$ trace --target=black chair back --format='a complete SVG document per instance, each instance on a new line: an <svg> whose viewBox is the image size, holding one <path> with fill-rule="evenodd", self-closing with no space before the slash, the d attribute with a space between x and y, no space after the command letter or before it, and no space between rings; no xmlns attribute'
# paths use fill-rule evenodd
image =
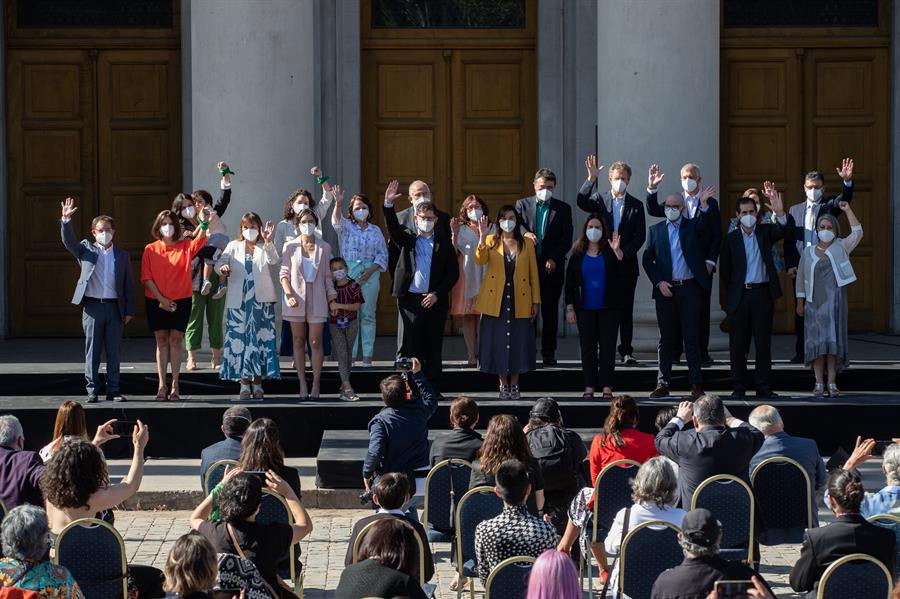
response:
<svg viewBox="0 0 900 599"><path fill-rule="evenodd" d="M83 592L85 599L110 599L127 597L127 568L125 547L120 535L113 527L102 521L92 518L74 520L62 530L56 539L53 562L67 568L74 578Z"/></svg>
<svg viewBox="0 0 900 599"><path fill-rule="evenodd" d="M774 457L765 460L755 467L751 475L751 483L756 502L756 514L758 518L756 526L759 544L768 546L790 543L801 543L805 529L813 527L813 514L811 484L808 475L801 465L792 459L783 457Z"/></svg>
<svg viewBox="0 0 900 599"><path fill-rule="evenodd" d="M695 489L691 503L691 509L704 508L709 510L721 523L723 530L723 537L720 546L720 556L727 560L737 560L753 563L753 557L755 508L753 494L749 486L743 480L731 475L716 475L705 480Z"/></svg>
<svg viewBox="0 0 900 599"><path fill-rule="evenodd" d="M869 555L857 553L845 556L832 563L822 575L817 592L817 599L846 599L851 598L880 599L890 599L892 588L892 582L891 575L882 563Z"/></svg>
<svg viewBox="0 0 900 599"><path fill-rule="evenodd" d="M634 527L626 536L621 546L619 560L618 596L626 595L633 598L650 598L653 584L661 573L680 564L683 559L683 553L678 538L679 529L670 523L659 521L649 521Z"/></svg>
<svg viewBox="0 0 900 599"><path fill-rule="evenodd" d="M485 588L485 599L522 599L527 595L528 579L536 558L528 556L515 556L502 561L493 568L486 581Z"/></svg>

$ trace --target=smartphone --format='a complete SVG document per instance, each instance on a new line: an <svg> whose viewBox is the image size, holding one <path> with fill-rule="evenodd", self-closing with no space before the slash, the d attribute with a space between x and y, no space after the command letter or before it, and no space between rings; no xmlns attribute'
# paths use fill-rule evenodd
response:
<svg viewBox="0 0 900 599"><path fill-rule="evenodd" d="M879 440L876 440L875 445L873 449L873 455L883 455L885 450L889 446L893 443L893 439L883 439Z"/></svg>
<svg viewBox="0 0 900 599"><path fill-rule="evenodd" d="M257 477L261 482L263 486L266 486L267 472L262 470L255 470L253 471L247 470L243 471L242 470L242 474L249 474Z"/></svg>
<svg viewBox="0 0 900 599"><path fill-rule="evenodd" d="M752 580L721 580L715 582L714 588L717 599L750 599L749 591L754 588Z"/></svg>
<svg viewBox="0 0 900 599"><path fill-rule="evenodd" d="M112 424L113 433L120 436L130 436L133 432L134 428L137 424L136 421L118 420Z"/></svg>

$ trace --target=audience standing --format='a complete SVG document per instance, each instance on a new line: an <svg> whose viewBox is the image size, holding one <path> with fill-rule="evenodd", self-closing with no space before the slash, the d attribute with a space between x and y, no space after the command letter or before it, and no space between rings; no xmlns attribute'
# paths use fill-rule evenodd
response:
<svg viewBox="0 0 900 599"><path fill-rule="evenodd" d="M221 430L225 438L201 450L200 475L201 488L203 487L205 475L210 466L214 463L221 460L240 460L242 439L252 420L250 410L242 406L232 406L224 412L222 418Z"/></svg>
<svg viewBox="0 0 900 599"><path fill-rule="evenodd" d="M462 459L471 463L476 459L483 442L482 435L474 430L479 420L479 409L477 403L469 397L461 396L451 401L449 417L452 430L436 438L431 445L430 456L430 463L432 467L438 463L451 458Z"/></svg>
<svg viewBox="0 0 900 599"><path fill-rule="evenodd" d="M211 599L212 595L211 591L216 583L218 566L216 551L205 537L195 534L185 534L177 539L169 552L164 569L164 590L178 599Z"/></svg>
<svg viewBox="0 0 900 599"><path fill-rule="evenodd" d="M46 462L64 441L70 438L78 438L89 439L87 432L84 407L78 402L71 400L63 402L57 412L53 433L53 440L38 451L41 459ZM98 448L110 440L120 437L113 432L113 425L118 419L111 419L98 426L95 434L91 442Z"/></svg>
<svg viewBox="0 0 900 599"><path fill-rule="evenodd" d="M9 510L21 504L44 505L44 499L41 488L44 471L44 464L38 453L24 449L24 433L20 422L17 417L8 414L0 416L0 499Z"/></svg>
<svg viewBox="0 0 900 599"><path fill-rule="evenodd" d="M479 244L479 223L483 217L489 217L489 211L485 202L478 195L469 195L463 200L458 216L450 220L450 225L453 244L456 250L458 260L459 278L451 293L451 305L450 314L461 318L463 335L467 352L467 363L470 368L478 366L479 330L479 313L475 306L486 270L486 265L476 263L476 249ZM490 225L487 233L495 234L494 226Z"/></svg>

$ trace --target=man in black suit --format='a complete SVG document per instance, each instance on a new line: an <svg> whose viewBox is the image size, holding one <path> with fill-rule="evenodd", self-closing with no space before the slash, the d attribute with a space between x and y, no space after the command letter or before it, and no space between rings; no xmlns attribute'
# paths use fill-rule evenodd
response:
<svg viewBox="0 0 900 599"><path fill-rule="evenodd" d="M690 506L691 498L697 486L709 477L720 474L728 474L736 476L749 484L749 463L764 441L763 433L731 416L719 397L714 395L704 395L695 402L680 402L676 416L656 435L655 444L660 454L678 463L678 487L680 494L680 505L685 508ZM692 421L694 428L683 430L687 421Z"/></svg>
<svg viewBox="0 0 900 599"><path fill-rule="evenodd" d="M599 169L596 155L591 155L586 158L587 179L580 189L577 198L577 206L588 213L599 213L606 222L607 230L618 232L620 239L620 246L624 256L621 263L625 304L619 326L619 342L618 351L624 365L637 365L637 361L633 356L633 315L634 295L639 274L637 253L643 246L646 239L646 224L643 206L640 201L625 191L632 174L632 168L625 162L617 161L610 166L608 174L611 191L591 193L592 186L599 176Z"/></svg>
<svg viewBox="0 0 900 599"><path fill-rule="evenodd" d="M221 430L226 438L205 448L201 452L200 476L201 490L205 481L206 472L215 462L228 459L238 461L240 457L243 436L252 421L251 413L245 406L232 406L225 411L222 418Z"/></svg>
<svg viewBox="0 0 900 599"><path fill-rule="evenodd" d="M516 210L524 229L523 234L534 241L536 248L541 299L541 320L542 324L541 349L544 365L553 365L557 364L556 357L560 296L563 288L566 256L572 245L573 231L571 208L564 202L552 196L558 179L550 169L542 168L535 173L534 183L535 195L517 201Z"/></svg>
<svg viewBox="0 0 900 599"><path fill-rule="evenodd" d="M722 239L721 220L718 202L712 195L716 192L714 186L701 187L702 180L699 167L691 162L681 167L680 175L684 208L683 216L689 220L697 218L700 214L700 195L707 195L709 206L709 213L710 232L705 249L706 268L710 278L715 270ZM710 284L703 298L703 317L699 323L701 359L704 366L712 365L712 360L708 352L710 329L710 313L712 286ZM654 164L649 168L646 204L648 213L652 216L664 217L664 207L659 205L657 189L664 176L659 171L658 165Z"/></svg>
<svg viewBox="0 0 900 599"><path fill-rule="evenodd" d="M699 217L688 219L683 216L684 200L680 195L672 194L665 199L665 220L650 227L648 246L642 257L644 269L654 286L653 292L660 335L658 350L658 371L657 386L650 397L668 397L671 380L672 362L681 350L682 339L688 364L692 398L703 396L702 384L700 340L700 321L709 314L703 311L703 300L710 286L710 274L705 261L712 218L708 202L708 192L704 191L700 198Z"/></svg>
<svg viewBox="0 0 900 599"><path fill-rule="evenodd" d="M411 231L416 231L415 216L415 207L422 202L433 202L432 194L428 185L424 181L416 180L410 184L408 191L411 206L396 213L399 224ZM392 278L401 252L400 247L388 236L388 271ZM450 214L439 210L435 205L434 210L437 217L435 231L450 236ZM409 355L404 345L403 338L403 319L398 313L397 332L397 346L396 357L400 358ZM398 193L399 185L398 180L391 180L385 193L385 203L393 204L403 196Z"/></svg>
<svg viewBox="0 0 900 599"><path fill-rule="evenodd" d="M384 215L391 240L400 247L400 253L393 273L392 294L398 301L398 307L403 324L403 345L407 353L405 357L417 357L422 363L422 368L428 380L435 384L439 381L442 370L442 354L443 332L449 306L449 293L459 277L457 258L448 232L436 229L437 215L431 202L421 202L415 208L415 229L411 230L399 223L393 204L387 201L391 196L391 186L385 196Z"/></svg>
<svg viewBox="0 0 900 599"><path fill-rule="evenodd" d="M752 336L756 350L755 381L756 397L764 399L776 398L771 383L771 338L775 302L782 294L772 254L772 245L783 238L787 221L780 194L768 180L764 185L764 193L770 200L769 208L777 219L771 224L757 223L758 211L753 197L741 197L736 203L737 228L726 235L721 254L721 282L726 291L726 310L730 325L730 357L733 391L732 398L744 399L749 384L745 351Z"/></svg>

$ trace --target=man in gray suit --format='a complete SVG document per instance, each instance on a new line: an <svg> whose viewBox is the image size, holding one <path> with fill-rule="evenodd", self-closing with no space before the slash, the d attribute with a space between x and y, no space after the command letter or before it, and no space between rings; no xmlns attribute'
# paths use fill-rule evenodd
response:
<svg viewBox="0 0 900 599"><path fill-rule="evenodd" d="M762 432L765 437L763 444L750 461L750 472L764 460L774 457L786 457L798 462L806 472L812 486L812 503L813 525L818 527L816 496L823 491L828 481L828 477L824 462L820 456L816 442L811 439L788 435L784 430L784 424L778 410L770 405L760 405L750 413L749 421L752 426Z"/></svg>
<svg viewBox="0 0 900 599"><path fill-rule="evenodd" d="M94 218L91 225L91 231L94 241L85 240L77 241L71 219L77 208L72 197L61 203L61 237L64 246L76 259L80 267L80 274L72 300L73 304L83 306L82 322L85 335L85 374L88 403L96 403L98 398L100 354L105 350L107 359L106 396L107 401L126 401L120 391L120 351L123 328L134 316L134 285L129 255L125 250L113 246L114 221L110 216L100 215Z"/></svg>

